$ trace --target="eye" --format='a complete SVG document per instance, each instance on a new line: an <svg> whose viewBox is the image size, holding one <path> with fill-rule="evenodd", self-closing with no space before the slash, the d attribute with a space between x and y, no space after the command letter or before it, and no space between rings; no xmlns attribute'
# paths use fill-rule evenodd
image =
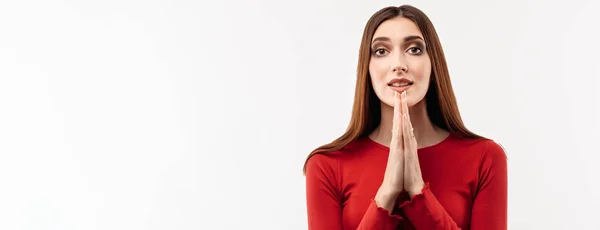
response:
<svg viewBox="0 0 600 230"><path fill-rule="evenodd" d="M380 48L381 49L377 49L373 51L373 55L380 57L385 56L387 54L387 50Z"/></svg>
<svg viewBox="0 0 600 230"><path fill-rule="evenodd" d="M422 53L422 49L419 47L412 47L408 49L409 53L418 55Z"/></svg>

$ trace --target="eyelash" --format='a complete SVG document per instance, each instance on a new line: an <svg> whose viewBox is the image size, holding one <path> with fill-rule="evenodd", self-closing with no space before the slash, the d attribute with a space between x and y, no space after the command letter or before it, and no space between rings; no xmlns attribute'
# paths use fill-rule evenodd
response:
<svg viewBox="0 0 600 230"><path fill-rule="evenodd" d="M423 53L423 49L422 48L417 46L412 46L414 47L410 47L409 50L413 49L417 49L420 51L416 54L413 54L418 56L421 55ZM375 56L380 57L383 55L379 55L378 56L377 51L382 50L386 51L384 50L386 49L378 48L380 49L376 49L371 53Z"/></svg>

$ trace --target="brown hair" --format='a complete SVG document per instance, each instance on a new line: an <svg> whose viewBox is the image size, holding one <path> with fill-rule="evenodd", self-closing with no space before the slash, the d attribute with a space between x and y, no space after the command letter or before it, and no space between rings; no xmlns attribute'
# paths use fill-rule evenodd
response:
<svg viewBox="0 0 600 230"><path fill-rule="evenodd" d="M425 98L427 107L427 112L433 124L441 128L454 133L463 138L483 138L467 129L463 123L458 108L452 87L446 62L442 47L434 27L428 17L420 10L410 5L404 5L397 7L386 7L378 11L370 18L365 27L359 51L359 57L357 71L357 79L351 119L344 134L330 143L319 147L311 152L304 163L303 172L305 173L307 161L315 154L331 152L339 150L356 139L369 135L380 124L381 114L380 102L373 89L369 74L369 65L371 54L371 40L378 26L384 21L397 17L402 17L412 20L419 28L425 38L427 52L430 57L432 68L429 88Z"/></svg>

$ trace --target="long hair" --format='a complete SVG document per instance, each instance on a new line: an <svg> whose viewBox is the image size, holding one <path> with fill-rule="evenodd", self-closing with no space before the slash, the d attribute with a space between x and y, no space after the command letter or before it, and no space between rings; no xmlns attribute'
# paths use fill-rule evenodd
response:
<svg viewBox="0 0 600 230"><path fill-rule="evenodd" d="M306 163L312 155L336 151L341 149L356 139L367 136L380 124L381 114L381 107L380 100L376 95L370 80L369 65L371 54L371 41L376 30L383 21L397 17L402 17L412 20L419 28L425 39L427 51L431 60L432 68L429 87L425 97L427 108L427 112L433 124L447 131L452 132L463 138L484 138L467 129L461 118L451 83L444 53L436 31L429 18L420 10L410 5L403 5L398 7L389 6L378 11L369 19L364 29L360 46L354 100L351 119L345 133L330 143L321 146L311 152L304 163L303 172L306 173Z"/></svg>

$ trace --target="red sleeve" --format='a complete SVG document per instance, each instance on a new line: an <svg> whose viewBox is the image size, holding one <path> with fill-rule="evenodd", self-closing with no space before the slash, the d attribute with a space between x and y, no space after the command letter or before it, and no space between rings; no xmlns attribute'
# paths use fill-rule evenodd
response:
<svg viewBox="0 0 600 230"><path fill-rule="evenodd" d="M507 186L508 182L507 175L507 160L506 155L502 147L494 142L491 142L486 153L482 157L482 161L479 176L480 180L478 192L474 200L473 205L471 219L471 229L474 230L486 229L491 230L507 230L507 195L508 197Z"/></svg>
<svg viewBox="0 0 600 230"><path fill-rule="evenodd" d="M470 228L472 230L507 230L507 164L505 152L498 144L492 142L483 153L480 164L478 189L472 206ZM451 230L460 229L438 201L431 191L428 182L419 194L414 195L411 200L403 203L400 207L409 221L414 225L416 229L447 230Z"/></svg>
<svg viewBox="0 0 600 230"><path fill-rule="evenodd" d="M339 181L339 166L335 160L322 154L318 154L311 157L308 161L306 167L306 188L308 221L308 230L343 230L342 213L342 203L341 192ZM399 215L393 214L389 211L376 205L375 201L372 199L357 229L358 230L394 230L399 224L402 219Z"/></svg>

